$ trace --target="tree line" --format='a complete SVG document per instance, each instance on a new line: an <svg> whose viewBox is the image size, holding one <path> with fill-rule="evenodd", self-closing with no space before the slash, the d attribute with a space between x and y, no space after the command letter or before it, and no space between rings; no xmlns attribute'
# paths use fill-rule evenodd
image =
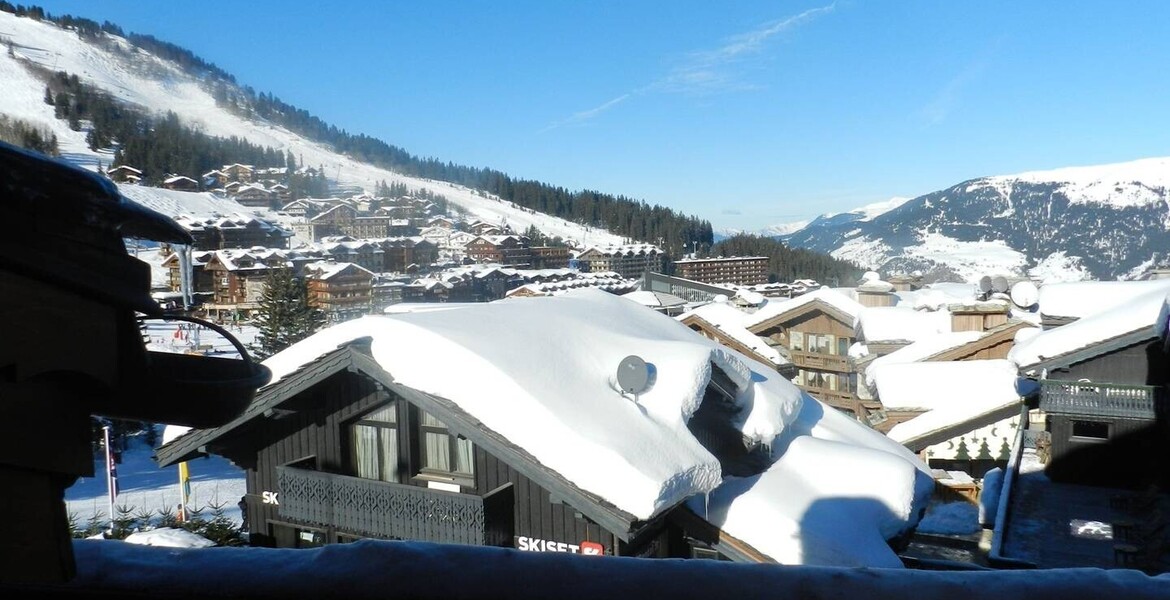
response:
<svg viewBox="0 0 1170 600"><path fill-rule="evenodd" d="M83 120L88 122L87 143L92 150L116 147L114 164L132 166L142 171L144 183L158 184L170 174L182 174L197 179L201 174L231 163L242 163L260 167L287 167L287 175L283 178L293 197L327 196L328 188L324 173L319 170L300 172L293 154L255 144L236 136L225 138L210 136L184 125L172 110L161 117L150 116L115 99L108 94L80 81L77 75L59 71L48 76L43 101L53 106L56 117L67 121L70 128L80 132Z"/></svg>
<svg viewBox="0 0 1170 600"><path fill-rule="evenodd" d="M822 284L847 286L856 283L863 271L858 265L814 251L789 247L779 241L772 238L748 234L738 234L716 243L710 252L713 257L748 256L765 256L769 258L769 281L791 282L796 279L812 279Z"/></svg>

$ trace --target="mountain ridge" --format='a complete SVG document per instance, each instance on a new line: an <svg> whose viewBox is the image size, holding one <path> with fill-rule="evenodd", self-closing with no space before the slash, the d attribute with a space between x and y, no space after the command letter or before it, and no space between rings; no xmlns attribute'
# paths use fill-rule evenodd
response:
<svg viewBox="0 0 1170 600"><path fill-rule="evenodd" d="M886 272L943 269L969 280L991 271L1052 281L1060 280L1134 278L1170 254L1170 157L1156 157L1124 162L975 178L907 200L882 213L868 217L863 210L820 216L796 231L778 237L787 243L859 262L863 267Z"/></svg>

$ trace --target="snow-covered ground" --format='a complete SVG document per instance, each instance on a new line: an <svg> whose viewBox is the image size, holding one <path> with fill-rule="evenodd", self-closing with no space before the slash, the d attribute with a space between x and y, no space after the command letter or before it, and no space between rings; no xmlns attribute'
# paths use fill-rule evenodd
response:
<svg viewBox="0 0 1170 600"><path fill-rule="evenodd" d="M113 37L104 47L84 41L75 33L52 25L0 11L0 36L12 41L15 58L0 52L0 80L5 83L0 99L0 112L50 128L58 136L63 158L94 169L99 159L108 167L111 155L93 153L85 144L85 132L72 132L64 121L54 118L53 108L43 102L45 83L36 78L21 64L23 60L54 71L66 71L120 99L155 112L175 111L185 123L213 136L238 136L252 143L293 153L304 166L321 167L342 185L359 187L372 192L378 182L403 183L415 190L423 189L442 195L474 217L522 231L533 225L545 234L578 241L582 245L610 245L623 243L620 236L524 209L499 198L463 186L402 175L352 159L270 123L248 120L217 107L211 94L199 82L170 64L133 47L121 38Z"/></svg>
<svg viewBox="0 0 1170 600"><path fill-rule="evenodd" d="M147 509L157 514L161 510L168 507L173 514L180 502L178 466L159 468L152 458L153 450L137 439L132 439L128 450L122 454L122 463L116 466L120 492L115 507L123 506L132 508L131 515ZM204 516L210 517L214 505L223 505L224 514L238 524L242 521L238 503L245 493L244 472L223 458L213 457L189 462L191 489L190 503L193 509L204 509ZM108 519L108 491L105 476L105 457L99 454L94 461L94 477L81 478L65 492L67 510L75 516L79 525L83 527L90 518L96 515L103 520Z"/></svg>

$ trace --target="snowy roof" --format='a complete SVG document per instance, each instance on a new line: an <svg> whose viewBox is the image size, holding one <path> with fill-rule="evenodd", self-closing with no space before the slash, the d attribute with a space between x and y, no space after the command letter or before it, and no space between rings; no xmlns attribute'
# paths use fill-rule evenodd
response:
<svg viewBox="0 0 1170 600"><path fill-rule="evenodd" d="M314 277L319 280L328 280L349 270L359 270L372 276L372 272L356 264L347 262L338 262L316 261L305 266L306 271L310 271L314 273Z"/></svg>
<svg viewBox="0 0 1170 600"><path fill-rule="evenodd" d="M680 307L686 304L687 301L679 297L669 293L644 290L639 290L632 292L621 295L624 298L636 302L641 305L653 308L668 307Z"/></svg>
<svg viewBox="0 0 1170 600"><path fill-rule="evenodd" d="M1126 301L1102 312L1085 316L1069 324L1047 330L1018 341L1007 357L1021 368L1029 368L1061 358L1072 359L1080 351L1121 338L1128 338L1131 334L1143 339L1157 337L1165 331L1167 323L1167 289L1163 287L1145 288L1146 292L1136 297L1128 296Z"/></svg>
<svg viewBox="0 0 1170 600"><path fill-rule="evenodd" d="M791 299L777 301L770 299L758 310L747 318L744 323L745 327L751 328L773 318L790 312L803 307L816 301L820 301L854 319L864 307L855 300L834 289L822 287L816 290Z"/></svg>
<svg viewBox="0 0 1170 600"><path fill-rule="evenodd" d="M194 179L184 176L180 175L177 175L166 178L163 183L166 184L170 184L179 182L184 181L194 183L196 183Z"/></svg>
<svg viewBox="0 0 1170 600"><path fill-rule="evenodd" d="M984 336L985 332L975 331L961 331L959 332L947 332L925 337L891 353L877 358L870 364L866 371L866 383L871 388L875 385L872 376L874 369L884 364L901 364L920 361L945 351L956 348L975 341Z"/></svg>
<svg viewBox="0 0 1170 600"><path fill-rule="evenodd" d="M951 331L951 314L946 311L919 311L909 308L895 307L867 307L858 314L857 323L858 337L863 339L868 343L888 341L917 341Z"/></svg>
<svg viewBox="0 0 1170 600"><path fill-rule="evenodd" d="M902 566L886 541L915 521L919 510L925 508L934 485L927 469L908 449L805 394L801 410L776 443L784 452L764 474L740 479L729 479L707 498L695 497L688 502L689 509L782 564Z"/></svg>
<svg viewBox="0 0 1170 600"><path fill-rule="evenodd" d="M920 409L926 412L893 427L888 434L890 438L903 443L955 426L1000 409L1018 406L1021 395L1017 388L1018 373L1015 365L1005 359L989 360L924 362L882 365L872 369L878 397L885 408Z"/></svg>
<svg viewBox="0 0 1170 600"><path fill-rule="evenodd" d="M769 442L799 408L801 392L770 369L749 361L677 324L674 320L600 291L583 291L559 297L489 303L459 309L362 318L329 328L264 361L274 374L273 382L346 341L372 335L371 355L400 384L447 399L573 483L637 517L646 519L694 494L708 492L720 482L720 463L688 432L686 421L702 400L714 363L739 386L739 401L752 405L741 424L746 437ZM655 367L657 382L634 401L616 391L615 372L621 360L632 353L641 356Z"/></svg>
<svg viewBox="0 0 1170 600"><path fill-rule="evenodd" d="M1082 318L1127 303L1138 295L1157 290L1161 290L1163 294L1170 292L1170 279L1134 281L1090 281L1048 284L1039 288L1039 305L1041 314L1051 317Z"/></svg>
<svg viewBox="0 0 1170 600"><path fill-rule="evenodd" d="M711 302L677 317L681 321L689 317L701 319L713 327L776 365L788 364L790 362L782 357L777 349L768 345L765 340L748 330L743 323L751 316L725 302Z"/></svg>
<svg viewBox="0 0 1170 600"><path fill-rule="evenodd" d="M274 374L274 382L349 340L370 336L370 355L400 384L448 400L570 482L638 518L646 519L690 496L712 491L721 481L719 462L691 435L686 423L701 401L714 368L722 370L734 383L735 402L745 409L731 423L748 439L771 445L804 403L815 402L770 368L695 334L674 320L601 291L581 291L558 297L468 305L458 308L363 318L329 328L264 361ZM615 391L615 365L632 353L655 365L655 383L635 400ZM873 432L854 422L841 441L856 447L842 451L864 463L874 449ZM877 449L897 454L902 449L888 441L876 443ZM897 487L913 484L902 478L891 483Z"/></svg>

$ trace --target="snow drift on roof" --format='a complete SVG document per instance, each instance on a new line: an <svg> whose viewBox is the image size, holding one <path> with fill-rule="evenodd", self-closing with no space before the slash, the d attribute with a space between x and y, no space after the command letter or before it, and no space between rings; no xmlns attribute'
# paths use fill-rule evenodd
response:
<svg viewBox="0 0 1170 600"><path fill-rule="evenodd" d="M1128 303L1138 295L1161 289L1164 294L1170 291L1170 278L1144 281L1091 281L1060 283L1044 285L1039 290L1039 307L1042 314L1049 317L1060 317L1081 318L1108 310L1117 306Z"/></svg>
<svg viewBox="0 0 1170 600"><path fill-rule="evenodd" d="M788 564L902 566L886 541L918 521L928 502L934 485L928 469L910 450L805 394L801 410L777 440L772 453L780 458L763 474L747 478L728 480L708 498L693 498L687 504L692 511L779 562Z"/></svg>
<svg viewBox="0 0 1170 600"><path fill-rule="evenodd" d="M738 388L739 403L750 408L737 424L748 438L767 443L776 437L801 406L801 393L775 371L695 334L671 319L605 292L586 290L560 296L466 306L458 309L361 318L325 330L264 361L274 372L274 382L304 364L350 340L371 335L371 354L399 383L447 399L584 490L592 492L638 518L646 519L694 494L709 492L720 482L720 463L687 431L686 422L698 407L715 366L726 372ZM629 354L637 354L655 367L655 383L635 400L618 393L615 378L618 363Z"/></svg>
<svg viewBox="0 0 1170 600"><path fill-rule="evenodd" d="M744 326L749 328L779 315L784 314L818 300L826 303L849 316L856 317L864 307L852 298L839 291L829 288L823 287L816 290L788 300L776 301L770 300L745 320Z"/></svg>
<svg viewBox="0 0 1170 600"><path fill-rule="evenodd" d="M948 332L926 337L920 340L886 355L875 358L866 371L866 383L872 389L874 385L872 374L877 367L884 364L901 364L921 361L942 352L956 348L980 339L986 333L977 331L963 331L959 332Z"/></svg>
<svg viewBox="0 0 1170 600"><path fill-rule="evenodd" d="M887 341L908 341L913 342L951 331L951 314L946 311L921 311L900 307L867 307L857 315L857 325L858 337L863 339L868 343Z"/></svg>
<svg viewBox="0 0 1170 600"><path fill-rule="evenodd" d="M752 333L744 326L744 322L752 317L726 302L712 302L677 317L680 321L688 317L696 317L705 321L728 336L766 358L775 365L789 364L788 360L782 357L777 349L768 345L764 339Z"/></svg>
<svg viewBox="0 0 1170 600"><path fill-rule="evenodd" d="M901 531L925 503L917 499L914 486L891 486L889 482L929 481L913 464L891 454L876 452L867 454L865 461L857 461L857 446L803 435L792 442L784 454L769 470L758 476L730 480L710 495L707 505L707 519L780 563L793 564L900 568L902 563L886 542ZM703 498L689 502L690 509L702 515L704 507Z"/></svg>
<svg viewBox="0 0 1170 600"><path fill-rule="evenodd" d="M1167 321L1167 289L1163 287L1145 288L1146 292L1137 297L1125 296L1126 301L1107 310L1081 318L1069 324L1033 334L1029 337L1017 340L1016 344L1009 353L1008 358L1021 368L1027 367L1086 348L1129 333L1148 331L1150 337L1158 336L1165 330Z"/></svg>
<svg viewBox="0 0 1170 600"><path fill-rule="evenodd" d="M1015 366L1006 359L989 360L923 362L880 365L872 369L879 399L885 407L930 410L944 409L967 404L983 404L1017 396L1015 384L1017 373Z"/></svg>

